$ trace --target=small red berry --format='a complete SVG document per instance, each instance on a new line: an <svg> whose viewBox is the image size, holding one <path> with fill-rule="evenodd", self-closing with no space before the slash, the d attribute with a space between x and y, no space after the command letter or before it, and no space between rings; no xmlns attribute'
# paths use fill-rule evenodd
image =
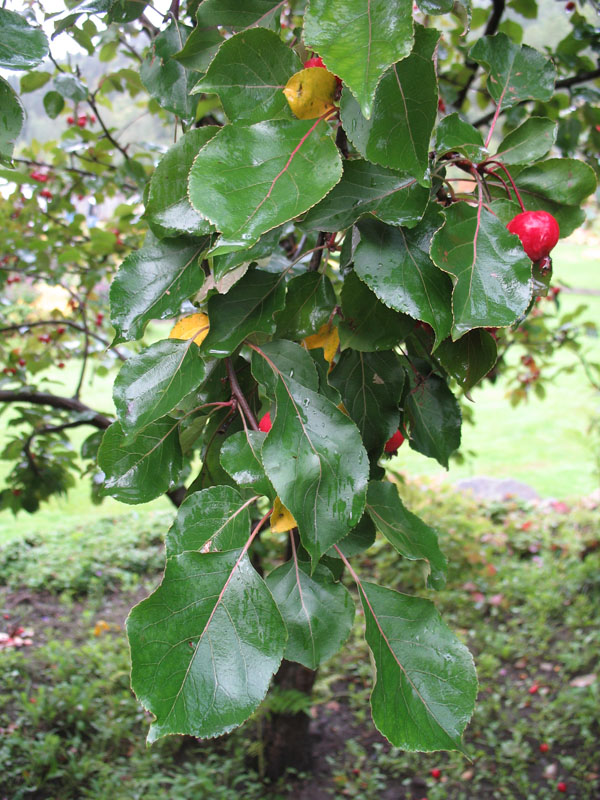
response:
<svg viewBox="0 0 600 800"><path fill-rule="evenodd" d="M51 339L49 335L45 334L38 336L38 341L42 342L43 343L50 343Z"/></svg>
<svg viewBox="0 0 600 800"><path fill-rule="evenodd" d="M430 775L435 779L439 779L441 776L441 771L439 768L435 768L430 770Z"/></svg>
<svg viewBox="0 0 600 800"><path fill-rule="evenodd" d="M61 326L59 326L56 330L56 334L58 335L62 335L65 333L66 329L65 327Z"/></svg>
<svg viewBox="0 0 600 800"><path fill-rule="evenodd" d="M77 118L77 124L80 128L84 128L85 127L87 123L87 119L86 115L82 115Z"/></svg>
<svg viewBox="0 0 600 800"><path fill-rule="evenodd" d="M545 753L548 752L549 748L549 745L546 743L544 742L539 745L539 749L541 753Z"/></svg>
<svg viewBox="0 0 600 800"><path fill-rule="evenodd" d="M399 429L386 443L384 447L384 452L391 454L396 454L400 446L401 446L405 439L404 435L403 435Z"/></svg>
<svg viewBox="0 0 600 800"><path fill-rule="evenodd" d="M49 178L49 175L42 173L38 171L34 171L30 173L30 177L38 182L43 183L47 182Z"/></svg>
<svg viewBox="0 0 600 800"><path fill-rule="evenodd" d="M270 412L267 412L261 419L258 426L260 431L265 432L265 433L269 432L272 426L271 415L270 417Z"/></svg>
<svg viewBox="0 0 600 800"><path fill-rule="evenodd" d="M568 0L570 1L566 3L565 8L566 10L570 12L574 10L575 10L576 6L575 2L572 1L574 0Z"/></svg>
<svg viewBox="0 0 600 800"><path fill-rule="evenodd" d="M558 241L560 234L559 226L555 218L547 212L539 210L537 211L526 211L517 215L508 223L507 227L510 232L518 236L527 255L533 262L537 262L546 257L554 247Z"/></svg>
<svg viewBox="0 0 600 800"><path fill-rule="evenodd" d="M67 119L67 124L69 125L73 125L75 121L73 117L72 116L68 116Z"/></svg>
<svg viewBox="0 0 600 800"><path fill-rule="evenodd" d="M535 683L531 685L528 690L529 694L533 694L532 695L537 693L539 689L539 685Z"/></svg>
<svg viewBox="0 0 600 800"><path fill-rule="evenodd" d="M567 784L561 781L557 785L557 790L562 793L566 793L567 791Z"/></svg>
<svg viewBox="0 0 600 800"><path fill-rule="evenodd" d="M444 100L440 97L438 100L438 109L441 113L445 113L446 111L446 106Z"/></svg>
<svg viewBox="0 0 600 800"><path fill-rule="evenodd" d="M26 366L26 360L22 358L21 357L18 361L19 366L24 367Z"/></svg>
<svg viewBox="0 0 600 800"><path fill-rule="evenodd" d="M56 365L59 366L57 367L61 369L65 367L65 363L64 362L60 362Z"/></svg>
<svg viewBox="0 0 600 800"><path fill-rule="evenodd" d="M88 118L90 123L92 123L92 124L96 122L96 116L93 114L88 114Z"/></svg>
<svg viewBox="0 0 600 800"><path fill-rule="evenodd" d="M41 197L43 197L47 199L52 199L53 195L51 191L47 189L43 189L40 193Z"/></svg>
<svg viewBox="0 0 600 800"><path fill-rule="evenodd" d="M3 369L3 373L7 375L14 375L16 372L15 368L10 367L6 367Z"/></svg>

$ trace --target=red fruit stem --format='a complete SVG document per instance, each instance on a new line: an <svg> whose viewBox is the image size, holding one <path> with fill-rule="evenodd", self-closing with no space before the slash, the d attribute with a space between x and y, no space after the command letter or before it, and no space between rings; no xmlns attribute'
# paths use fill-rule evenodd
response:
<svg viewBox="0 0 600 800"><path fill-rule="evenodd" d="M496 124L500 113L502 102L501 103L502 97L500 101L496 106L496 109L493 116L488 134L485 143L485 147L487 148L491 139Z"/></svg>
<svg viewBox="0 0 600 800"><path fill-rule="evenodd" d="M501 168L505 173L511 185L520 206L522 212L526 212L522 199L514 181L509 171L505 165L501 162L493 159L489 159L483 164L494 164ZM496 174L498 173L492 172L497 178L501 177Z"/></svg>

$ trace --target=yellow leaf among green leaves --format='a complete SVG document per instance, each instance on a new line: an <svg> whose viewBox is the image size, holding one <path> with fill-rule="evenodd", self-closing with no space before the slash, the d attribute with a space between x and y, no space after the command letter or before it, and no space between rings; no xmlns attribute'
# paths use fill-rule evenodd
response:
<svg viewBox="0 0 600 800"><path fill-rule="evenodd" d="M270 520L272 533L282 533L291 530L297 526L296 521L288 509L284 506L279 497L276 497L273 504L273 509Z"/></svg>
<svg viewBox="0 0 600 800"><path fill-rule="evenodd" d="M291 109L297 118L305 120L318 118L334 107L334 101L337 85L336 77L326 69L319 67L310 67L295 73L289 80L283 90Z"/></svg>
<svg viewBox="0 0 600 800"><path fill-rule="evenodd" d="M209 333L209 319L207 315L203 313L197 313L180 319L169 334L169 338L180 339L185 340L193 338L194 341L199 347Z"/></svg>

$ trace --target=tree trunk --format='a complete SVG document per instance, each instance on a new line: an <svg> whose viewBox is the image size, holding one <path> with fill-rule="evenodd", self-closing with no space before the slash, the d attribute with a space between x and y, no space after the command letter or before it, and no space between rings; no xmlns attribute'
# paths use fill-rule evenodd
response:
<svg viewBox="0 0 600 800"><path fill-rule="evenodd" d="M303 711L296 713L271 713L264 720L262 730L263 759L265 776L273 780L279 778L290 767L300 770L308 770L312 765L312 744L309 734L310 717ZM274 679L274 684L281 689L286 690L293 689L311 695L317 673L297 663L284 660Z"/></svg>

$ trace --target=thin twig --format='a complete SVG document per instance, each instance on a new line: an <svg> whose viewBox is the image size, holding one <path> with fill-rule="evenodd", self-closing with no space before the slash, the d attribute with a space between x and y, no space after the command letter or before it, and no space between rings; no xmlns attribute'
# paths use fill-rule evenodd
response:
<svg viewBox="0 0 600 800"><path fill-rule="evenodd" d="M253 430L257 431L259 429L257 421L242 391L230 358L226 358L225 361L227 372L233 396L234 396L240 408Z"/></svg>
<svg viewBox="0 0 600 800"><path fill-rule="evenodd" d="M0 334L16 331L23 331L24 328L31 328L50 325L59 326L67 326L81 332L85 332L85 328L77 323L64 319L58 319L54 320L42 320L31 322L25 322L0 328ZM126 357L115 347L111 347L107 339L89 330L89 336L95 339L104 345L108 349L112 349L121 361L125 361Z"/></svg>

